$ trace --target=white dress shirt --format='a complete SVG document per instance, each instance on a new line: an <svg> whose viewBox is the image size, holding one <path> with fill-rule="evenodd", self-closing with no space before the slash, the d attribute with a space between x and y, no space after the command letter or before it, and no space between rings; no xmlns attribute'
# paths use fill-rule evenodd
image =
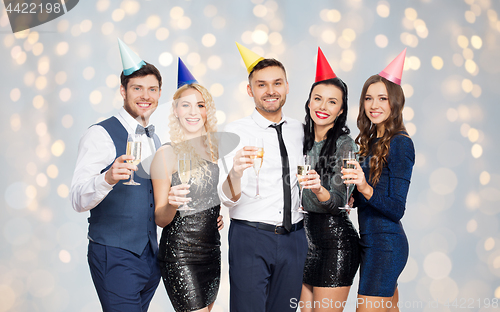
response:
<svg viewBox="0 0 500 312"><path fill-rule="evenodd" d="M261 116L262 115L255 109L252 115L229 124L224 128L224 132L230 132L239 136L240 140L239 145L232 151L219 160L220 175L218 189L221 203L229 209L230 218L265 223L273 225L283 225L283 208L284 204L282 174L282 164L278 138L276 129L269 126L276 124ZM241 181L242 195L235 203L222 192L222 185L232 167L235 153L248 144L250 138L262 138L264 143L264 154L262 166L259 175L259 187L260 199L255 199L256 189L256 176L252 167L244 171ZM292 211L298 209L299 201L299 192L296 175L298 161L302 157L303 135L303 127L299 121L285 117L283 113L281 118L283 138L288 153L290 169L292 221L293 225L303 219L302 213ZM220 145L224 145L223 140Z"/></svg>
<svg viewBox="0 0 500 312"><path fill-rule="evenodd" d="M117 156L115 147L113 142L107 131L102 126L94 125L86 130L81 139L79 144L77 160L71 186L71 199L73 207L77 212L82 212L87 211L97 206L107 195L113 189L113 185L108 184L104 179L105 173L99 173L105 168L114 162ZM144 134L140 136L142 142L141 161L142 165L145 171L149 173L150 165L156 150L153 139ZM135 119L122 107L115 117L120 121L129 134L134 134L139 122Z"/></svg>

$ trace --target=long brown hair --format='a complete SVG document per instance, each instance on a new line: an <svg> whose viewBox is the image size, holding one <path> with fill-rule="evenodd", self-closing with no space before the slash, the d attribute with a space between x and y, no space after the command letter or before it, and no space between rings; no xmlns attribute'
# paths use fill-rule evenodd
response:
<svg viewBox="0 0 500 312"><path fill-rule="evenodd" d="M364 157L368 156L372 147L372 156L370 162L370 175L369 180L374 187L378 183L384 166L387 162L387 158L389 154L390 142L395 135L403 135L408 136L403 121L403 116L402 112L405 104L405 99L402 87L378 75L374 75L367 79L363 87L360 98L359 112L357 120L357 125L360 131L355 141L360 147L359 155ZM386 86L389 104L391 109L390 116L380 125L384 127L384 133L378 142L375 145L374 142L377 137L377 125L373 124L367 116L365 110L365 97L369 86L378 82L383 82Z"/></svg>

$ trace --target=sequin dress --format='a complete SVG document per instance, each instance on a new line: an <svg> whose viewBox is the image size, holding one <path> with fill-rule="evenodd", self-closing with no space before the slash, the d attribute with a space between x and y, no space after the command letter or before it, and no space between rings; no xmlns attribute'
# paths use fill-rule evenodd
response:
<svg viewBox="0 0 500 312"><path fill-rule="evenodd" d="M358 216L360 231L361 261L360 268L360 282L358 293L367 296L393 297L397 284L397 280L405 266L407 261L409 250L408 242L400 220L404 214L406 203L415 156L413 142L409 137L402 135L397 135L391 139L387 164L383 169L378 183L374 189L372 197L367 201L363 195L355 192L355 204L358 208ZM365 177L369 177L370 168L369 163L371 154L361 163ZM377 144L378 140L372 144Z"/></svg>
<svg viewBox="0 0 500 312"><path fill-rule="evenodd" d="M308 213L304 214L305 230L308 242L308 251L303 274L303 283L318 287L332 287L351 286L359 265L360 258L358 241L359 237L348 216L347 212L337 208L345 205L347 188L341 179L342 153L347 150L357 151L357 147L349 135L341 135L336 143L336 151L331 163L334 167L333 174L326 184L322 183L325 188L330 192L330 199L324 202L320 202L314 193L308 189L304 190L303 199L304 208ZM312 168L314 168L325 141L315 142L308 154L313 159Z"/></svg>
<svg viewBox="0 0 500 312"><path fill-rule="evenodd" d="M221 267L220 236L217 227L217 220L220 209L220 203L217 193L217 187L219 171L217 164L206 161L210 174L205 177L206 183L191 183L189 197L193 199L188 205L197 210L193 211L178 211L172 221L163 230L159 246L159 252L158 256L162 273L162 277L168 294L175 311L192 311L204 308L215 301L219 288ZM181 184L177 171L172 176L172 185Z"/></svg>

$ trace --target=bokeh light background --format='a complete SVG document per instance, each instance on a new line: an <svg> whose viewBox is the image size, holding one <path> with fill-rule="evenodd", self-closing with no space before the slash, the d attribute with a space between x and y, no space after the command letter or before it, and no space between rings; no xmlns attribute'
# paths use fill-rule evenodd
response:
<svg viewBox="0 0 500 312"><path fill-rule="evenodd" d="M402 81L406 96L405 122L416 148L416 162L403 223L410 241L410 259L399 281L400 297L406 311L492 311L500 295L500 178L498 164L500 53L500 4L498 0L332 1L281 1L277 0L207 1L121 1L81 1L74 10L57 19L28 31L12 34L4 6L0 13L1 113L0 160L2 171L0 181L2 208L0 212L0 311L99 311L100 307L90 276L86 258L88 213L79 214L72 209L68 195L80 137L88 126L114 114L123 104L118 92L121 64L116 37L121 38L145 60L158 66L164 79L161 103L167 104L175 91L178 55L182 58L197 79L211 91L216 101L220 126L251 113L254 105L246 93L246 71L234 42L238 41L261 55L281 59L288 71L290 91L285 108L286 115L302 120L306 98L314 78L317 46L321 47L335 71L350 87L349 122L353 137L357 136L356 120L360 91L365 79L381 70L407 46L408 50ZM228 311L227 227L222 231L223 253L222 283L213 312ZM161 283L149 311L173 311ZM154 119L165 143L168 105L160 105ZM358 278L349 296L354 300Z"/></svg>

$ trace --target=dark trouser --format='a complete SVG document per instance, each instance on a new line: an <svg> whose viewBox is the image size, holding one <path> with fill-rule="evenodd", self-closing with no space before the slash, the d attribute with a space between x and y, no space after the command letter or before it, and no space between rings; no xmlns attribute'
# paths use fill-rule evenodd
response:
<svg viewBox="0 0 500 312"><path fill-rule="evenodd" d="M229 258L230 290L230 312L253 311L257 312L296 311L295 307L300 297L302 284L304 263L307 253L307 240L303 229L282 235L261 229L254 228L231 220L229 232Z"/></svg>
<svg viewBox="0 0 500 312"><path fill-rule="evenodd" d="M120 248L103 245L90 241L88 248L88 261L93 281L96 289L104 312L112 311L121 312L146 312L161 278L159 265L150 245L148 244L142 254L139 256L129 251Z"/></svg>

